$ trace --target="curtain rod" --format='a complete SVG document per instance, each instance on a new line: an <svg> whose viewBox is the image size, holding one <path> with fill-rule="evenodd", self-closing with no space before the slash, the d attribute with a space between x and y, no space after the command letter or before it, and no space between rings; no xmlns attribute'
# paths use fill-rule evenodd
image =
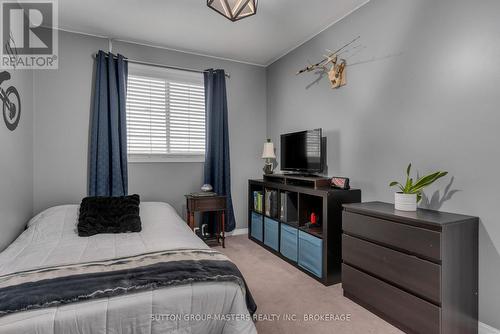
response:
<svg viewBox="0 0 500 334"><path fill-rule="evenodd" d="M143 61L126 58L124 58L124 60L130 63L157 67L161 68L165 68L178 70L187 71L195 73L203 73L208 72L205 70L199 70L188 68L179 67L166 65L162 64L146 62ZM227 73L225 73L225 77L230 78L230 75ZM105 57L110 57L106 53ZM98 57L95 53L94 58Z"/></svg>

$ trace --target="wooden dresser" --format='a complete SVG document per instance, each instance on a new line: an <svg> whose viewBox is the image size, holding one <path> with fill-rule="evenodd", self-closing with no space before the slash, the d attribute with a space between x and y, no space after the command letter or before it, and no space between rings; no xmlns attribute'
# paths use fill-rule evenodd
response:
<svg viewBox="0 0 500 334"><path fill-rule="evenodd" d="M420 209L416 212L395 211L393 204L378 202L369 202L344 205L343 217L342 254L342 283L345 296L378 315L407 333L432 334L477 334L478 328L478 218L469 216Z"/></svg>

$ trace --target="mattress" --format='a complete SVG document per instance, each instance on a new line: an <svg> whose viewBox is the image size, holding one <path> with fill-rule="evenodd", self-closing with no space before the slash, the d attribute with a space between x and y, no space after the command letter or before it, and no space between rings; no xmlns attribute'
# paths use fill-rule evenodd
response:
<svg viewBox="0 0 500 334"><path fill-rule="evenodd" d="M228 333L256 333L255 327L248 312L244 292L238 284L230 282L207 282L171 287L119 296L18 313L0 317L0 334L31 334L138 333L156 334L173 333ZM78 211L78 205L67 205L54 207L44 211L33 218L28 224L28 228L5 250L0 255L0 276L26 270L60 265L103 260L165 250L186 249L204 249L208 248L189 228L172 207L166 203L144 202L140 206L142 225L142 231L138 233L112 234L102 234L87 238L78 237L76 230Z"/></svg>

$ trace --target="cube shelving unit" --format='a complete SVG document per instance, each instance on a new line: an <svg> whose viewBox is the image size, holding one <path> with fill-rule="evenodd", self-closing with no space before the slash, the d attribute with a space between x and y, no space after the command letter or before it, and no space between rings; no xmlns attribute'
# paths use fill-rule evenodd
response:
<svg viewBox="0 0 500 334"><path fill-rule="evenodd" d="M342 190L330 188L328 183L322 182L316 182L312 177L302 178L295 176L289 178L281 175L272 175L260 180L249 180L248 187L248 235L250 239L325 285L331 285L341 282L341 246L342 224L342 204L353 203L361 202L361 191L358 189ZM260 207L255 205L255 192L260 192L262 196L262 202ZM319 223L312 225L308 225L312 212L318 217ZM278 203L266 200L266 192L275 191L275 195L269 197ZM270 210L269 205L274 209Z"/></svg>

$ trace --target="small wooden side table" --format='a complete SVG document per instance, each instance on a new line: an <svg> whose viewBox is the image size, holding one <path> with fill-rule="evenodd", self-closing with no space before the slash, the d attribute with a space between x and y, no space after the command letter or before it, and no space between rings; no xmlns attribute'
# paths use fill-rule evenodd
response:
<svg viewBox="0 0 500 334"><path fill-rule="evenodd" d="M225 248L225 222L226 200L226 196L201 196L185 195L187 203L187 222L192 230L194 231L195 225L195 221L194 212L217 212L218 214L217 224L216 231L217 235L216 239L218 244L222 244L222 247Z"/></svg>

